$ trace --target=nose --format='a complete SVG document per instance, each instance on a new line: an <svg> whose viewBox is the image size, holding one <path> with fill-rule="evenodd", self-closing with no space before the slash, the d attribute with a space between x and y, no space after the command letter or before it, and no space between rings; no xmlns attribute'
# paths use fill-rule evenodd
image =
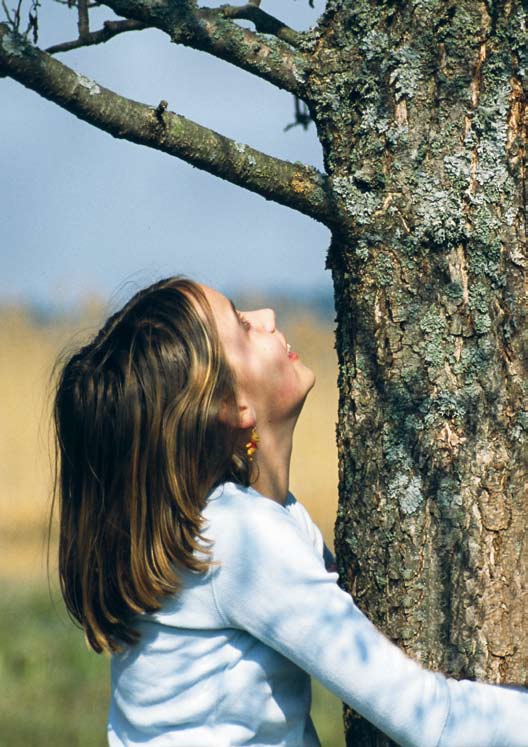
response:
<svg viewBox="0 0 528 747"><path fill-rule="evenodd" d="M271 333L275 332L276 326L276 318L274 310L269 308L261 309L250 312L246 312L246 316L248 316L251 323L255 326L260 327L266 331Z"/></svg>

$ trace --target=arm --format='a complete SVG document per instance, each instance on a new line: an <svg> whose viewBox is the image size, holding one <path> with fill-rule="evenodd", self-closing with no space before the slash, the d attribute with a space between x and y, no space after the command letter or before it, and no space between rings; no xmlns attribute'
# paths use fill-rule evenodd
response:
<svg viewBox="0 0 528 747"><path fill-rule="evenodd" d="M337 574L326 572L316 553L300 536L292 517L278 505L246 501L215 537L215 555L222 565L214 571L213 586L219 611L228 626L244 629L300 666L399 744L412 747L528 747L528 692L464 681L458 682L424 669L404 654L372 625L356 606L350 596L336 585Z"/></svg>

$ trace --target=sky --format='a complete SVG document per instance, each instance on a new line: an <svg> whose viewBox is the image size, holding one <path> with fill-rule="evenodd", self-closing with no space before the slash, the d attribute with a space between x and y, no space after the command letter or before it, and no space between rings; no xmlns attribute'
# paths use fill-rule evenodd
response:
<svg viewBox="0 0 528 747"><path fill-rule="evenodd" d="M330 231L311 219L154 150L112 138L10 79L0 79L0 303L27 303L67 308L89 297L126 296L161 277L180 272L232 294L280 292L303 296L314 292L331 294L331 276L324 268ZM293 97L252 75L207 54L171 44L167 36L153 29L120 35L105 44L57 55L65 64L122 95L155 106L162 99L168 100L169 109L226 135L279 158L313 164L323 171L321 148L312 123L307 131L298 126L285 132L284 127L293 121ZM51 0L41 0L39 47L76 38L76 12ZM307 0L263 0L262 7L299 30L310 28L324 9L324 0L315 0L313 10ZM116 17L104 8L91 15L91 28L101 28L103 20ZM200 5L220 5L212 1Z"/></svg>

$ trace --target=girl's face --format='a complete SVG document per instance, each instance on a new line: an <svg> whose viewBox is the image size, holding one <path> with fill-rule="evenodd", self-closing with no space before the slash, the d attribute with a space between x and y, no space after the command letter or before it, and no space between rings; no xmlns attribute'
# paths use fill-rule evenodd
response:
<svg viewBox="0 0 528 747"><path fill-rule="evenodd" d="M270 308L251 311L238 311L224 295L206 286L202 286L212 309L227 362L235 373L237 385L237 400L248 407L253 414L257 425L278 424L297 417L307 395L315 381L314 373L302 363L298 355L290 350L284 335L275 327L275 314Z"/></svg>

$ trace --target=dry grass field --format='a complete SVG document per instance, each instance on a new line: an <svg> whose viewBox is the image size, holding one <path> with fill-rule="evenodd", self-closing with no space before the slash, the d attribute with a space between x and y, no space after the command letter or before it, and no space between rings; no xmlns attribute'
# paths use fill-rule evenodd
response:
<svg viewBox="0 0 528 747"><path fill-rule="evenodd" d="M1 399L0 452L0 543L2 550L0 573L3 579L39 583L45 578L46 538L51 496L52 455L50 433L51 373L59 352L79 344L95 331L100 320L100 312L93 306L86 309L76 319L44 324L36 323L23 308L4 309L0 316L0 395ZM307 507L331 547L337 497L337 471L334 427L337 407L336 368L332 330L313 317L298 313L278 320L292 346L316 372L317 384L308 399L296 431L292 467L292 490ZM53 547L51 570L54 565Z"/></svg>
<svg viewBox="0 0 528 747"><path fill-rule="evenodd" d="M46 540L51 501L52 469L53 460L50 433L51 374L58 355L66 344L80 338L78 328L95 329L98 313L88 306L80 321L62 320L47 324L35 322L24 308L4 308L0 314L0 510L2 518L0 526L0 544L2 548L2 562L0 569L2 579L39 584L46 577Z"/></svg>

